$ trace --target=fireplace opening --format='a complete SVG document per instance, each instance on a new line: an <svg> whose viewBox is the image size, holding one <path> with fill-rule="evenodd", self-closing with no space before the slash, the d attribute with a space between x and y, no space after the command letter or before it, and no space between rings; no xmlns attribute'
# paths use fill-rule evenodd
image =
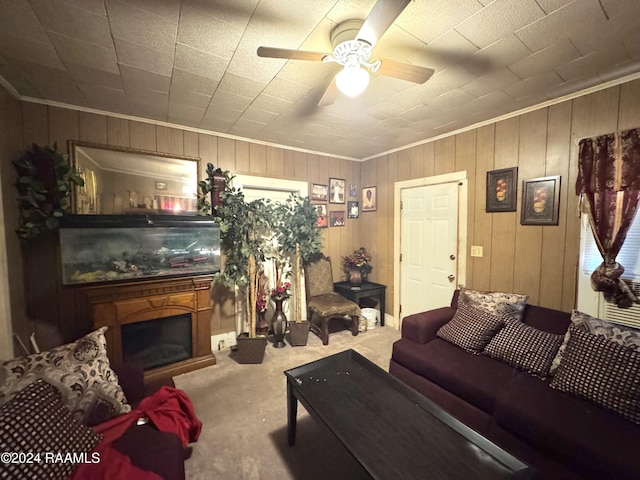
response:
<svg viewBox="0 0 640 480"><path fill-rule="evenodd" d="M191 358L192 352L191 314L184 314L135 323L122 325L122 338L123 358L125 362L131 362L141 364L145 370L167 365Z"/></svg>

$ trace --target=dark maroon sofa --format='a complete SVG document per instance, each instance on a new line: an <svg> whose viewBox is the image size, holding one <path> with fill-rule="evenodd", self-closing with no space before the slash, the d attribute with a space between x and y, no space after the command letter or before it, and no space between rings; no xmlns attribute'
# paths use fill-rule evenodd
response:
<svg viewBox="0 0 640 480"><path fill-rule="evenodd" d="M452 318L457 307L457 291L450 306L409 316L403 320L401 339L394 343L389 368L390 373L433 401L466 424L536 469L536 480L572 479L615 480L640 479L640 427L593 403L550 388L549 383L488 356L471 354L435 335L438 329ZM522 320L534 328L562 335L569 326L571 314L536 306L528 305Z"/></svg>
<svg viewBox="0 0 640 480"><path fill-rule="evenodd" d="M162 432L148 422L143 425L132 425L120 438L115 441L113 446L131 459L131 463L142 470L154 472L165 480L185 480L184 462L189 457L191 452L190 447L185 448L179 436L170 432ZM130 364L110 365L118 376L118 379L127 399L134 409L143 398L154 393L164 385L171 387L175 386L170 376L145 385L143 370L140 366Z"/></svg>

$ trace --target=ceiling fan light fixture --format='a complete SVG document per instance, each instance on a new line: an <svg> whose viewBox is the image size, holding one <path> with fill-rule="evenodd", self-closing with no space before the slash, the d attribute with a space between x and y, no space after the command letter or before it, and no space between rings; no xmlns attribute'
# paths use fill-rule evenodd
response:
<svg viewBox="0 0 640 480"><path fill-rule="evenodd" d="M341 93L349 97L355 97L359 95L367 88L369 81L369 75L366 70L358 66L345 66L345 68L336 75L336 84Z"/></svg>

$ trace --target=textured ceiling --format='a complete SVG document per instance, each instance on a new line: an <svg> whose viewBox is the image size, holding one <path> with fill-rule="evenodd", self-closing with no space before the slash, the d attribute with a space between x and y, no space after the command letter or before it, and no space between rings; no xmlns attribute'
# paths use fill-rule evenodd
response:
<svg viewBox="0 0 640 480"><path fill-rule="evenodd" d="M341 95L333 105L321 108L315 106L339 66L298 60L290 61L257 57L258 45L331 52L330 33L335 24L348 19L365 19L376 0L0 0L0 75L22 99L39 99L177 124L297 148L360 159L427 139L622 77L640 72L640 0L412 0L375 47L373 55L433 68L436 74L422 86L375 74L366 92L354 100Z"/></svg>

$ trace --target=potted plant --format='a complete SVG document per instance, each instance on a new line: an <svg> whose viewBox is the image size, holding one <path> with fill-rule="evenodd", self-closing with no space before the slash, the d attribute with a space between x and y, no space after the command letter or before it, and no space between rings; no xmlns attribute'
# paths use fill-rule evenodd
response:
<svg viewBox="0 0 640 480"><path fill-rule="evenodd" d="M227 182L224 189L220 194L220 204L214 207L215 219L220 225L221 245L226 258L221 271L214 276L214 281L229 287L236 287L244 294L246 314L246 332L238 334L237 360L241 363L262 363L267 340L266 335L257 335L256 324L259 303L260 279L258 264L265 260L265 241L271 228L273 208L269 201L261 199L246 202L242 192L234 188ZM227 172L224 177L232 178Z"/></svg>
<svg viewBox="0 0 640 480"><path fill-rule="evenodd" d="M292 193L284 204L279 205L276 209L277 240L283 254L293 259L293 266L295 282L295 308L294 321L289 323L289 327L292 347L306 345L311 320L302 321L302 266L314 256L321 251L322 245L321 233L319 229L314 228L317 217L317 210L307 197L303 198Z"/></svg>
<svg viewBox="0 0 640 480"><path fill-rule="evenodd" d="M17 160L13 161L18 177L15 185L19 194L18 201L20 216L20 223L17 233L22 240L30 240L38 237L46 231L56 231L59 225L59 219L70 211L70 196L74 185L83 186L84 181L81 175L69 163L68 156L57 152L57 144L52 148L39 146L34 144Z"/></svg>
<svg viewBox="0 0 640 480"><path fill-rule="evenodd" d="M343 257L343 270L345 274L345 278L349 281L351 285L357 287L361 285L362 281L366 281L369 274L372 270L370 262L372 258L371 256L364 247L361 247L348 256Z"/></svg>

